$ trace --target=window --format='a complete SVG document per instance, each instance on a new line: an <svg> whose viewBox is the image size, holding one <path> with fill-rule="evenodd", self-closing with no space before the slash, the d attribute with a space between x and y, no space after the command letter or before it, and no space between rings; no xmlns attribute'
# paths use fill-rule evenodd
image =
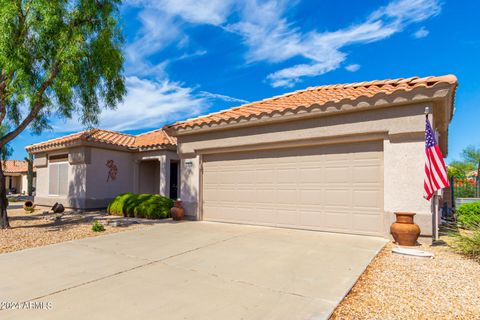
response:
<svg viewBox="0 0 480 320"><path fill-rule="evenodd" d="M52 162L57 162L68 161L68 154L60 154L56 155L52 155L49 157L49 161Z"/></svg>
<svg viewBox="0 0 480 320"><path fill-rule="evenodd" d="M68 163L49 163L49 195L68 195L68 168L69 164Z"/></svg>

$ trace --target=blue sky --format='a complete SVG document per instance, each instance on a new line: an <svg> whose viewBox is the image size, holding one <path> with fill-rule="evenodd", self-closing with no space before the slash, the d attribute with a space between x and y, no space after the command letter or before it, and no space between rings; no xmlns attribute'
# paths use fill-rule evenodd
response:
<svg viewBox="0 0 480 320"><path fill-rule="evenodd" d="M458 158L460 152L468 144L480 145L480 136L473 131L480 118L480 61L480 2L452 0L328 1L247 0L129 0L123 4L121 14L125 37L125 72L128 95L115 111L104 111L101 116L101 128L121 131L135 134L159 128L165 124L311 86L401 77L454 74L460 79L456 97L456 111L450 127L450 149L447 161ZM76 119L62 120L54 118L51 124L54 129L37 136L26 131L10 144L15 149L11 159L21 159L26 156L25 146L83 129Z"/></svg>

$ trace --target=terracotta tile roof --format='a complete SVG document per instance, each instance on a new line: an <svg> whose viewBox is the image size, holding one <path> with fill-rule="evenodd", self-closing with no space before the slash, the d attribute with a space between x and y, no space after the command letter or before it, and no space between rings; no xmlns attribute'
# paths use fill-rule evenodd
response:
<svg viewBox="0 0 480 320"><path fill-rule="evenodd" d="M429 88L440 84L457 85L457 78L453 75L445 75L447 76L429 77L421 78L417 77L388 80L379 80L364 82L345 84L328 85L313 87L251 103L199 117L182 121L166 127L166 129L179 129L199 127L212 124L228 123L232 121L245 119L258 118L264 116L271 116L288 112L294 112L314 106L323 106L329 103L338 103L344 101L349 104L362 97L371 98L378 94L384 94L389 95L403 91L410 91L420 87Z"/></svg>
<svg viewBox="0 0 480 320"><path fill-rule="evenodd" d="M161 129L136 136L102 129L92 129L72 134L25 147L28 153L29 152L48 149L55 147L62 147L71 143L81 141L105 144L135 149L136 148L169 145L176 145L176 139L169 136Z"/></svg>
<svg viewBox="0 0 480 320"><path fill-rule="evenodd" d="M2 160L3 170L5 174L14 173L26 173L28 170L28 165L27 161L23 160Z"/></svg>
<svg viewBox="0 0 480 320"><path fill-rule="evenodd" d="M134 146L139 148L155 146L162 145L176 145L177 143L176 138L170 136L162 129L156 130L137 135L135 141Z"/></svg>

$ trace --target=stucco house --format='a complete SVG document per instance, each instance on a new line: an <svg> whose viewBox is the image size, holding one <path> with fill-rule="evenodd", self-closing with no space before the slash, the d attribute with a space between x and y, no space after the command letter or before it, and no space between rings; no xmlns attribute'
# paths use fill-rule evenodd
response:
<svg viewBox="0 0 480 320"><path fill-rule="evenodd" d="M168 135L161 129L134 136L127 134L98 129L91 129L26 147L26 151L35 155L34 165L37 171L37 185L35 203L42 205L52 205L56 202L63 203L66 207L82 209L106 207L109 202L118 194L129 192L150 193L161 194L174 198L178 198L178 172L179 162L176 150L176 140Z"/></svg>
<svg viewBox="0 0 480 320"><path fill-rule="evenodd" d="M180 122L140 136L133 136L101 130L88 131L27 147L28 151L35 154L38 179L36 202L40 204L64 200L69 206L88 207L105 206L109 199L122 191L155 192L182 199L188 215L199 220L254 224L380 236L387 236L396 211L417 212L416 220L424 234L432 234L432 204L423 199L425 110L427 106L443 155L448 153L448 127L453 115L457 79L452 75L437 77L397 79L313 87ZM110 159L116 166L116 179L109 180L107 164Z"/></svg>
<svg viewBox="0 0 480 320"><path fill-rule="evenodd" d="M13 194L28 194L28 162L24 160L3 160L2 164L5 177L5 181L7 192ZM36 179L35 172L35 167L34 169L32 183L33 188L35 188Z"/></svg>

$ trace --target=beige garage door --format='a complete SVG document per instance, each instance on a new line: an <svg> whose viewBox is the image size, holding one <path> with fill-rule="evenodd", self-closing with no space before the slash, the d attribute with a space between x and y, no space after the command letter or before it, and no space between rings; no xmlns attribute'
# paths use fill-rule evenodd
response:
<svg viewBox="0 0 480 320"><path fill-rule="evenodd" d="M278 226L358 234L381 235L383 224L383 143L380 141L328 146L322 146L208 155L204 156L203 171L203 220Z"/></svg>

